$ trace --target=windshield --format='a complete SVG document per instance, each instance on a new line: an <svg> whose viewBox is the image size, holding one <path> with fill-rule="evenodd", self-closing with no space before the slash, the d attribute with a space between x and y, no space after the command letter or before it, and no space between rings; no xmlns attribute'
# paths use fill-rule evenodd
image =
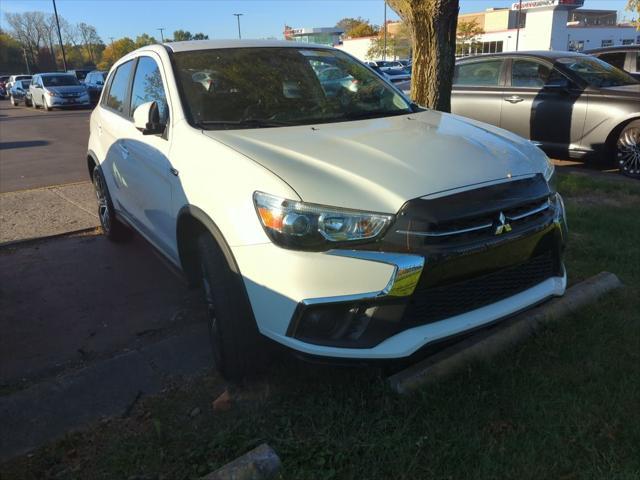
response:
<svg viewBox="0 0 640 480"><path fill-rule="evenodd" d="M567 57L558 59L555 61L573 72L590 85L598 88L613 87L635 84L640 83L624 71L617 68L595 57Z"/></svg>
<svg viewBox="0 0 640 480"><path fill-rule="evenodd" d="M79 85L78 79L73 75L51 75L47 76L43 76L42 79L44 86L56 87L63 86L70 86Z"/></svg>
<svg viewBox="0 0 640 480"><path fill-rule="evenodd" d="M207 129L252 128L322 123L405 114L412 111L410 104L390 86L367 68L344 53L335 50L285 47L281 48L235 48L181 52L175 53L176 77L185 97L185 107L194 125Z"/></svg>

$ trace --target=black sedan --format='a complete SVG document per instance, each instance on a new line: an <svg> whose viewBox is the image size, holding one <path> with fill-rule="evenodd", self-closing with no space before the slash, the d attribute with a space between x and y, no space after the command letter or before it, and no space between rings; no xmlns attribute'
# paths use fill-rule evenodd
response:
<svg viewBox="0 0 640 480"><path fill-rule="evenodd" d="M18 80L14 82L9 91L9 97L10 101L13 106L17 106L21 103L23 103L27 106L31 106L31 102L28 93L31 80Z"/></svg>
<svg viewBox="0 0 640 480"><path fill-rule="evenodd" d="M615 163L623 174L640 178L640 82L625 72L594 57L574 52L542 51L538 52L516 52L468 57L456 63L452 94L452 112L509 130L532 141L548 152L580 158L600 158Z"/></svg>
<svg viewBox="0 0 640 480"><path fill-rule="evenodd" d="M108 72L95 70L88 73L84 79L84 84L87 88L89 93L90 99L93 104L97 103L100 96L105 83Z"/></svg>

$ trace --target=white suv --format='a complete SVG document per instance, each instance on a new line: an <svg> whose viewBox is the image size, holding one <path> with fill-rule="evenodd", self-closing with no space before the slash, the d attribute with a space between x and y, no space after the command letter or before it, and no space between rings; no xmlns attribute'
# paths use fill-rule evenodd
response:
<svg viewBox="0 0 640 480"><path fill-rule="evenodd" d="M354 359L389 359L406 357L427 344L484 326L563 292L567 281L561 257L566 233L563 202L550 181L555 170L543 152L529 142L496 127L418 107L365 66L340 50L292 42L196 41L148 46L126 55L111 69L99 104L91 115L88 166L95 184L104 234L114 240L124 240L136 229L196 286L202 285L208 308L212 346L218 369L229 378L241 378L263 364L265 337L311 357ZM325 84L318 77L327 68L340 69L349 82Z"/></svg>

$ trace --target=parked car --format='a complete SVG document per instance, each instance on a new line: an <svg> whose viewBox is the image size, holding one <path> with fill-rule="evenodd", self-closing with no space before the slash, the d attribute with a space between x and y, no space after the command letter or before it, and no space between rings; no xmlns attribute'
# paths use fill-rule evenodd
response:
<svg viewBox="0 0 640 480"><path fill-rule="evenodd" d="M104 234L114 241L126 240L135 229L203 291L216 366L228 378L239 378L265 365L265 337L305 356L359 360L404 358L426 345L489 324L565 291L566 277L562 259L566 230L562 200L553 187L554 166L534 144L506 131L462 117L416 107L370 69L338 49L283 41L196 41L147 46L125 55L112 66L104 93L91 116L87 160L98 198L98 211ZM340 67L360 83L356 92L345 88L337 97L326 94L317 78L317 64ZM208 90L192 78L193 71L216 71L222 87Z"/></svg>
<svg viewBox="0 0 640 480"><path fill-rule="evenodd" d="M68 73L44 73L34 75L29 89L32 105L35 109L42 107L48 111L54 108L72 107L81 106L90 106L90 100L87 88L79 82L75 75Z"/></svg>
<svg viewBox="0 0 640 480"><path fill-rule="evenodd" d="M31 80L32 76L30 75L23 74L19 75L10 75L5 86L8 92L16 81L21 80Z"/></svg>
<svg viewBox="0 0 640 480"><path fill-rule="evenodd" d="M640 80L640 45L630 45L626 46L615 46L589 50L583 53L598 57L600 59L620 69L624 70L635 78Z"/></svg>
<svg viewBox="0 0 640 480"><path fill-rule="evenodd" d="M69 70L66 72L75 75L78 80L80 83L84 83L86 77L90 72L94 70L95 69L77 69L73 70Z"/></svg>
<svg viewBox="0 0 640 480"><path fill-rule="evenodd" d="M396 84L402 82L409 81L411 77L411 73L403 68L391 68L382 70L382 74L388 78L392 83Z"/></svg>
<svg viewBox="0 0 640 480"><path fill-rule="evenodd" d="M507 129L534 142L548 152L566 154L572 157L605 159L618 166L622 174L640 178L640 83L628 74L596 58L575 52L542 51L483 55L476 57L468 57L456 63L452 94L452 112Z"/></svg>
<svg viewBox="0 0 640 480"><path fill-rule="evenodd" d="M108 72L95 70L88 73L84 80L84 84L87 88L90 98L92 104L97 103L105 83Z"/></svg>
<svg viewBox="0 0 640 480"><path fill-rule="evenodd" d="M8 98L8 88L6 85L8 81L9 77L8 75L4 76L5 75L1 76L0 77L0 99L4 99Z"/></svg>
<svg viewBox="0 0 640 480"><path fill-rule="evenodd" d="M25 103L25 106L30 106L31 103L29 98L26 97L31 81L29 80L18 80L13 83L10 92L10 101L13 106L18 106L21 102Z"/></svg>
<svg viewBox="0 0 640 480"><path fill-rule="evenodd" d="M370 61L365 63L370 66L375 66L384 70L384 69L393 68L399 68L401 69L405 67L405 66L402 62L389 60L390 61L384 60L379 60L375 61Z"/></svg>

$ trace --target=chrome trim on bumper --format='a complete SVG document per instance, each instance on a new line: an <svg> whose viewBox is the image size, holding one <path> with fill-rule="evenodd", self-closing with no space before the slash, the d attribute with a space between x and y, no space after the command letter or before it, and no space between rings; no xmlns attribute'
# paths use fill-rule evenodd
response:
<svg viewBox="0 0 640 480"><path fill-rule="evenodd" d="M329 250L326 254L384 263L394 266L394 271L388 283L383 290L379 291L356 294L305 299L300 302L305 305L315 305L323 303L348 302L388 297L406 297L412 295L420 279L425 260L423 256L408 254L389 253L370 251L340 250Z"/></svg>

